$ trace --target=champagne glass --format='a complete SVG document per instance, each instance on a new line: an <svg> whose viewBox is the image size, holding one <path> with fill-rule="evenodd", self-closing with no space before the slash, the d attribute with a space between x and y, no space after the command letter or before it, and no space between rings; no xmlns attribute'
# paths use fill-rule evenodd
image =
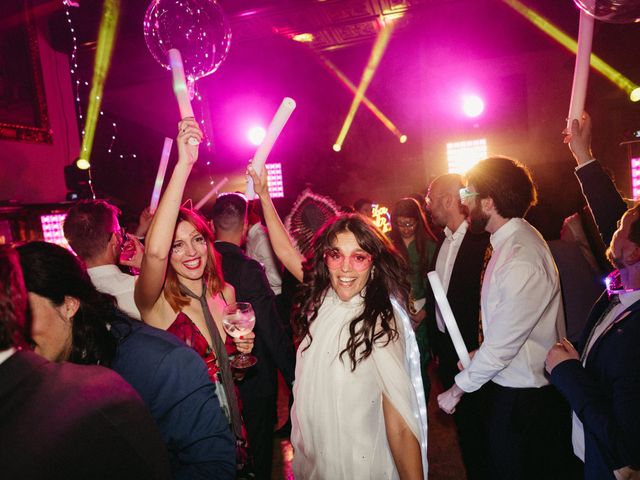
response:
<svg viewBox="0 0 640 480"><path fill-rule="evenodd" d="M255 323L255 313L250 303L244 302L237 302L225 306L223 313L223 325L226 332L234 338L239 338L248 334L253 330ZM257 361L256 356L241 353L230 362L232 367L239 369L245 369L253 366Z"/></svg>

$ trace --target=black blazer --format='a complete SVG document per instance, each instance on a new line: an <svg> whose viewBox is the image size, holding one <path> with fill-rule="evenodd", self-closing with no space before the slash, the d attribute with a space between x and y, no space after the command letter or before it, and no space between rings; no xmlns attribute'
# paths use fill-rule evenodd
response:
<svg viewBox="0 0 640 480"><path fill-rule="evenodd" d="M480 234L474 234L467 230L455 260L447 292L447 297L468 351L472 351L478 348L478 327L480 307L480 295L481 291L480 278L483 267L485 253L489 244L489 234L485 232ZM435 317L436 305L430 286L427 295L427 318L430 324L429 330L432 334L435 352L438 356L440 364L439 373L444 387L449 388L453 383L453 379L458 372L457 366L458 358L447 330L443 335L437 328ZM429 271L435 270L436 261L443 241L439 241Z"/></svg>
<svg viewBox="0 0 640 480"><path fill-rule="evenodd" d="M611 179L604 170L598 161L594 161L576 170L576 175L580 183L585 198L593 214L594 218L604 242L608 246L614 233L617 228L617 222L627 210L626 204Z"/></svg>
<svg viewBox="0 0 640 480"><path fill-rule="evenodd" d="M263 268L260 263L246 255L240 247L228 242L216 241L215 247L222 257L222 268L225 281L235 287L236 301L251 303L256 314L255 332L256 336L253 353L259 359L256 365L247 370L245 378L239 385L241 396L275 396L277 391L277 369L280 370L287 384L291 387L294 378L295 352L291 339L286 335L277 311L273 292L270 287Z"/></svg>
<svg viewBox="0 0 640 480"><path fill-rule="evenodd" d="M0 365L0 469L2 478L41 479L171 479L167 452L157 427L139 396L118 374L103 367L52 363L30 351L21 351L14 354Z"/></svg>

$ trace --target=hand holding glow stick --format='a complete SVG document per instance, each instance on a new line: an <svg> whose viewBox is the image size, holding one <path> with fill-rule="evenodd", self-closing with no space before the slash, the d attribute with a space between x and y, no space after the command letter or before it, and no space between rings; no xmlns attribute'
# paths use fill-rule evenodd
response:
<svg viewBox="0 0 640 480"><path fill-rule="evenodd" d="M199 210L208 200L220 190L220 188L228 182L228 178L224 177L221 181L216 184L195 206L195 210Z"/></svg>
<svg viewBox="0 0 640 480"><path fill-rule="evenodd" d="M285 97L282 102L271 123L268 128L264 139L257 149L252 161L252 165L258 177L274 144L296 106L295 101L291 98ZM247 175L247 186L245 191L245 195L249 201L255 199L255 193L253 187L253 180Z"/></svg>
<svg viewBox="0 0 640 480"><path fill-rule="evenodd" d="M152 215L155 213L159 202L161 190L163 185L170 154L173 141L171 138L165 137L161 158L156 177L149 208Z"/></svg>
<svg viewBox="0 0 640 480"><path fill-rule="evenodd" d="M175 49L170 49L168 52L169 63L171 67L173 82L173 88L179 107L181 119L188 118L188 117L195 118L190 99L181 55L179 50ZM192 137L188 140L191 145L198 145L198 140Z"/></svg>
<svg viewBox="0 0 640 480"><path fill-rule="evenodd" d="M435 298L452 341L457 354L464 368L468 367L471 360L461 335L453 314L445 292L437 272L433 271L427 274Z"/></svg>
<svg viewBox="0 0 640 480"><path fill-rule="evenodd" d="M587 90L594 25L594 18L581 10L580 15L578 42L576 57L569 114L567 120L567 133L570 133L572 120L582 118Z"/></svg>

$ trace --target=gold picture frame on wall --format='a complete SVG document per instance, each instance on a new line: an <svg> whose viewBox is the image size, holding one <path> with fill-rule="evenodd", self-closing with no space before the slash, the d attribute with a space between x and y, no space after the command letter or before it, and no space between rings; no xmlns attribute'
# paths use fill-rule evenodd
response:
<svg viewBox="0 0 640 480"><path fill-rule="evenodd" d="M38 42L38 35L29 0L2 0L3 10L9 13L0 20L0 140L11 140L35 143L52 143L53 139L48 114Z"/></svg>

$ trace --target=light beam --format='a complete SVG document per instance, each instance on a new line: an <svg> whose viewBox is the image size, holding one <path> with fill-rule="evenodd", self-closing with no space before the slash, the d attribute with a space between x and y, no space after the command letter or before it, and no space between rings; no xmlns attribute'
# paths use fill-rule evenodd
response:
<svg viewBox="0 0 640 480"><path fill-rule="evenodd" d="M362 102L382 124L394 134L402 144L406 142L406 137L387 116L382 113L379 108L364 95L362 97ZM333 75L349 90L355 95L357 91L357 88L343 72L329 60L321 54L318 54L318 58L320 59L323 66Z"/></svg>
<svg viewBox="0 0 640 480"><path fill-rule="evenodd" d="M93 144L98 117L99 115L106 77L109 69L116 33L120 10L120 0L105 0L103 8L102 17L99 29L91 90L90 93L83 139L80 154L80 159L89 162Z"/></svg>
<svg viewBox="0 0 640 480"><path fill-rule="evenodd" d="M334 146L336 152L336 145L341 149L359 106L379 64L382 58L390 39L394 24L390 23L383 27L379 33L371 52L369 60L362 75L360 83L356 91L348 113Z"/></svg>
<svg viewBox="0 0 640 480"><path fill-rule="evenodd" d="M575 55L577 51L577 41L570 36L555 25L530 8L525 5L518 0L504 0L502 1L520 14L541 30L557 41ZM590 59L590 66L600 73L626 93L634 103L640 100L640 86L636 84L632 81L596 55L592 53Z"/></svg>

